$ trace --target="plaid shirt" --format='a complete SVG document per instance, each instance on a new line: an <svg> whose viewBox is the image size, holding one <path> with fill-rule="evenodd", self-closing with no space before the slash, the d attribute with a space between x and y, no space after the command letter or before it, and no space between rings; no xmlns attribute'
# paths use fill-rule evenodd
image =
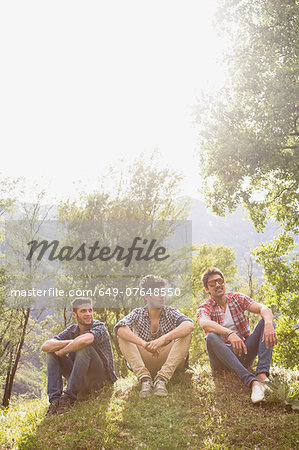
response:
<svg viewBox="0 0 299 450"><path fill-rule="evenodd" d="M94 319L90 329L84 332L83 334L87 333L91 333L95 336L92 345L95 349L102 360L106 369L107 374L111 382L113 383L117 380L115 373L113 357L112 349L109 334L103 322ZM79 336L80 332L78 325L75 324L68 327L68 328L57 335L53 337L58 340L65 340L74 339Z"/></svg>
<svg viewBox="0 0 299 450"><path fill-rule="evenodd" d="M243 294L237 293L226 293L227 304L230 310L231 315L235 325L236 326L241 337L246 338L250 335L250 331L248 323L246 318L244 314L244 311L249 309L250 305L254 302L251 298ZM221 309L219 305L211 298L210 298L200 306L197 311L197 317L198 323L200 319L205 318L215 321L221 325L223 324L224 314ZM224 338L225 342L229 343L229 341Z"/></svg>
<svg viewBox="0 0 299 450"><path fill-rule="evenodd" d="M150 319L147 305L144 307L135 309L130 313L122 319L115 325L114 330L116 334L119 327L128 325L133 332L139 337L148 342L152 340L156 339L178 327L183 321L188 321L193 322L190 318L179 312L176 308L169 306L163 306L162 309L159 321L159 328L156 333L152 333L150 327Z"/></svg>

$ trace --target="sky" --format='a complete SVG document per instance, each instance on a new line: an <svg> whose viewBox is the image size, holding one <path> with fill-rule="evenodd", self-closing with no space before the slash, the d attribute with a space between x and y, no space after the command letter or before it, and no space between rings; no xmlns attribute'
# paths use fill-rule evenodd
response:
<svg viewBox="0 0 299 450"><path fill-rule="evenodd" d="M48 195L68 195L75 191L74 182L81 179L91 191L109 164L120 164L120 157L130 163L141 153L149 154L157 148L162 156L161 165L182 171L184 178L182 189L183 194L199 197L197 191L200 185L197 152L197 130L193 122L192 112L201 91L218 89L224 83L224 68L219 62L223 42L214 29L211 19L216 6L216 1L150 1L138 0L114 1L28 1L2 2L0 8L0 56L2 68L0 72L0 122L1 174L13 177L25 176L29 184L36 180L46 187Z"/></svg>

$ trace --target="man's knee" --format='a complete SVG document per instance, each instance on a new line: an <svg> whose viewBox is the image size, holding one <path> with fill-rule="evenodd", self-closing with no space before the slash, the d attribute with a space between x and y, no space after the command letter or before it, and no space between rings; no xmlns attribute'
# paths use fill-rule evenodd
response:
<svg viewBox="0 0 299 450"><path fill-rule="evenodd" d="M121 349L123 345L125 345L129 342L127 341L121 337L117 335L117 338L120 349Z"/></svg>
<svg viewBox="0 0 299 450"><path fill-rule="evenodd" d="M210 347L218 344L223 342L221 336L214 332L210 332L207 336L206 339L206 343L207 347Z"/></svg>
<svg viewBox="0 0 299 450"><path fill-rule="evenodd" d="M170 346L169 351L169 355L171 351L173 355L174 354L178 354L177 355L181 360L182 358L185 360L188 354L189 349L191 342L192 337L192 333L190 333L182 337L178 338L168 344ZM163 347L166 348L168 347Z"/></svg>
<svg viewBox="0 0 299 450"><path fill-rule="evenodd" d="M54 353L56 352L47 352L47 362L48 364L52 364L55 363L60 362L60 357L59 357Z"/></svg>
<svg viewBox="0 0 299 450"><path fill-rule="evenodd" d="M62 359L53 352L48 352L47 355L47 370L48 374L52 374L55 372L59 372L62 370L63 364Z"/></svg>
<svg viewBox="0 0 299 450"><path fill-rule="evenodd" d="M79 359L88 357L88 358L92 357L94 353L96 353L95 349L91 346L93 345L88 345L80 349L75 352L75 359Z"/></svg>
<svg viewBox="0 0 299 450"><path fill-rule="evenodd" d="M262 319L257 323L256 328L260 328L263 329L265 324L264 321L264 319ZM275 323L273 319L272 324L275 329Z"/></svg>
<svg viewBox="0 0 299 450"><path fill-rule="evenodd" d="M176 338L174 342L178 342L183 343L186 345L190 346L191 341L192 337L192 332L190 332L190 333L182 337Z"/></svg>

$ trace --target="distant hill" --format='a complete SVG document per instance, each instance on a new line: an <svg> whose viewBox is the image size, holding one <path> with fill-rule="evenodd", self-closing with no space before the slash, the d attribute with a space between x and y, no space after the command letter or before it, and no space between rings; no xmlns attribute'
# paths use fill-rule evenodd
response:
<svg viewBox="0 0 299 450"><path fill-rule="evenodd" d="M188 218L192 221L192 241L194 245L211 243L216 244L223 244L232 248L237 252L236 263L241 264L245 257L248 257L250 249L254 248L262 242L268 242L281 232L280 226L276 223L269 221L264 233L259 233L255 230L251 221L247 216L247 212L240 207L235 212L226 214L223 218L209 211L204 201L187 197L183 197L192 200L191 211ZM55 206L50 209L47 220L51 221L57 219L57 207ZM20 210L17 206L15 209L14 219L20 218ZM47 213L49 205L43 205L41 212ZM5 243L0 244L0 252L5 253ZM53 240L55 237L55 227L53 227ZM52 226L48 223L48 233ZM48 234L51 238L52 233ZM9 217L5 214L4 217Z"/></svg>
<svg viewBox="0 0 299 450"><path fill-rule="evenodd" d="M192 241L194 245L199 244L206 244L210 243L217 244L223 244L232 248L237 251L237 256L236 261L239 265L249 252L249 249L257 246L262 242L267 242L274 238L281 231L278 224L270 222L266 228L264 233L258 233L254 228L251 221L246 217L246 213L240 206L234 213L226 214L224 218L209 211L203 201L192 199L193 203L189 218L192 220Z"/></svg>

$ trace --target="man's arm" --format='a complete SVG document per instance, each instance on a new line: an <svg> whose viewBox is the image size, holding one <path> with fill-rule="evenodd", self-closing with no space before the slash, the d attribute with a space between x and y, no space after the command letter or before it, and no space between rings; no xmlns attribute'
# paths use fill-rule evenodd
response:
<svg viewBox="0 0 299 450"><path fill-rule="evenodd" d="M123 325L125 326L120 326L117 331L117 335L123 339L127 341L141 346L145 349L146 341L134 334L128 325Z"/></svg>
<svg viewBox="0 0 299 450"><path fill-rule="evenodd" d="M157 357L159 353L155 350L153 350L148 348L148 342L139 337L135 334L132 331L128 325L126 325L118 328L117 333L117 335L123 339L141 346L146 350L153 354L153 356Z"/></svg>
<svg viewBox="0 0 299 450"><path fill-rule="evenodd" d="M68 353L75 352L87 346L92 344L94 340L94 335L91 333L84 333L68 343L68 344L59 350L55 352L56 355L61 357Z"/></svg>
<svg viewBox="0 0 299 450"><path fill-rule="evenodd" d="M262 341L264 341L266 345L266 348L273 348L278 342L278 341L273 323L273 315L271 309L264 305L260 304L256 302L254 302L249 306L248 310L253 313L258 314L260 314L264 321L264 333Z"/></svg>
<svg viewBox="0 0 299 450"><path fill-rule="evenodd" d="M54 339L54 338L44 342L44 343L41 348L42 351L47 352L55 352L63 348L67 345L73 341L71 340L62 340Z"/></svg>
<svg viewBox="0 0 299 450"><path fill-rule="evenodd" d="M158 351L160 347L162 347L169 341L175 340L175 339L187 336L189 334L193 331L194 327L194 324L190 321L184 321L174 329L159 338L147 343L145 348L150 351Z"/></svg>
<svg viewBox="0 0 299 450"><path fill-rule="evenodd" d="M198 320L200 326L208 333L209 332L214 332L221 335L226 336L230 333L231 333L231 330L210 319L207 317L203 317Z"/></svg>
<svg viewBox="0 0 299 450"><path fill-rule="evenodd" d="M228 341L232 344L234 353L239 356L241 356L243 350L246 355L247 353L247 349L242 339L238 335L228 328L224 327L216 322L212 320L205 317L199 318L199 325L207 332L213 332L217 334L225 336Z"/></svg>

